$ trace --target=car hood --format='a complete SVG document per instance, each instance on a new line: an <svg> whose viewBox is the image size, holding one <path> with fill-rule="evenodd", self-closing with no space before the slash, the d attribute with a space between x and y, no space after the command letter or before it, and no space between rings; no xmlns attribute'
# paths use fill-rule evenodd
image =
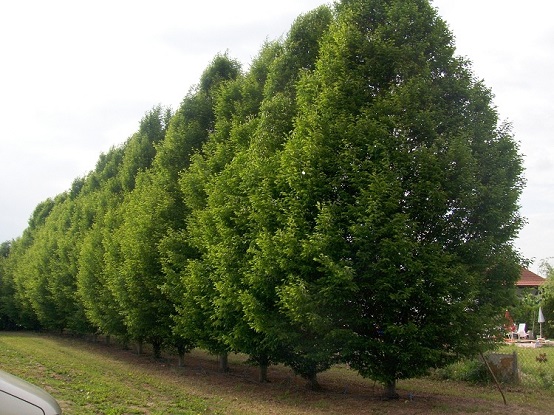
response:
<svg viewBox="0 0 554 415"><path fill-rule="evenodd" d="M16 397L38 407L43 411L45 415L56 415L61 414L61 410L58 404L54 398L44 390L34 385L4 371L0 370L0 390L8 394Z"/></svg>

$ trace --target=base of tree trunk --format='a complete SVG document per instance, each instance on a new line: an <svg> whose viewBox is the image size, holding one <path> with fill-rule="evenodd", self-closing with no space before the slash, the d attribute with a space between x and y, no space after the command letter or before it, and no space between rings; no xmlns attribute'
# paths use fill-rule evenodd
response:
<svg viewBox="0 0 554 415"><path fill-rule="evenodd" d="M228 362L228 354L226 353L221 353L218 358L219 364L219 371L222 372L227 372L229 371Z"/></svg>
<svg viewBox="0 0 554 415"><path fill-rule="evenodd" d="M317 375L314 374L313 376L306 377L307 383L308 390L309 389L313 391L320 391L323 389L322 388L317 379Z"/></svg>
<svg viewBox="0 0 554 415"><path fill-rule="evenodd" d="M259 379L260 383L269 383L269 381L267 375L268 369L268 365L264 364L261 364L259 367L260 371L259 372Z"/></svg>
<svg viewBox="0 0 554 415"><path fill-rule="evenodd" d="M399 399L399 395L396 391L396 381L392 381L385 384L385 388L383 396L384 401L385 400L397 400Z"/></svg>
<svg viewBox="0 0 554 415"><path fill-rule="evenodd" d="M157 341L153 343L153 349L154 357L157 359L161 359L162 357L161 346L162 348L161 342L157 342Z"/></svg>

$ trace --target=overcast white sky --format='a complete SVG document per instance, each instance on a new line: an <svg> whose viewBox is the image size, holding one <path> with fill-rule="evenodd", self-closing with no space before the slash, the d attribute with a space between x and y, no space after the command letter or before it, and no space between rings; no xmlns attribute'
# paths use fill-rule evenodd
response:
<svg viewBox="0 0 554 415"><path fill-rule="evenodd" d="M263 42L286 34L296 16L327 2L318 0L282 0L275 2L252 0L186 2L177 0L99 0L92 2L69 0L19 0L0 3L0 242L20 236L37 204L68 189L75 178L83 176L94 168L100 154L123 142L135 131L142 116L155 105L160 104L176 108L216 53L226 51L247 66L257 54ZM554 149L549 136L554 130L554 3L550 0L519 1L515 0L434 0L434 4L455 35L458 53L472 60L475 74L492 89L501 118L512 122L515 135L525 156L527 187L521 200L522 212L529 221L516 243L523 255L535 261L529 268L537 273L540 260L554 256Z"/></svg>

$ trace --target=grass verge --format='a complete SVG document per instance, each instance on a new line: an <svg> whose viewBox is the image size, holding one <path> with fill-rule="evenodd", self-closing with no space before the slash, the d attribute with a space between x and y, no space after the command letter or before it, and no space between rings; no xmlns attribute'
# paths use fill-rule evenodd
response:
<svg viewBox="0 0 554 415"><path fill-rule="evenodd" d="M402 399L394 402L380 401L381 388L373 382L363 379L345 367L340 366L320 375L320 382L324 390L318 393L306 389L303 381L281 366L271 368L269 373L271 384L256 383L256 369L245 364L242 356L230 356L231 372L224 374L218 372L216 358L201 351L195 351L187 357L185 369L178 368L172 355L158 361L147 355L140 356L114 345L86 342L76 339L28 333L0 333L0 367L44 388L59 401L65 415L166 414L277 414L281 415L314 414L381 414L404 415L418 413L435 414L504 413L533 414L544 413L543 408L554 407L554 395L543 390L519 388L507 391L508 407L503 405L501 397L492 387L474 386L459 382L418 379L398 382Z"/></svg>

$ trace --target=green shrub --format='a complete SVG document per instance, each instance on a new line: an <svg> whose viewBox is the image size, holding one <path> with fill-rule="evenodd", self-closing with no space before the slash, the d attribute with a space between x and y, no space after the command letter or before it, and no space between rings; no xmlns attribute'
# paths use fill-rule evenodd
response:
<svg viewBox="0 0 554 415"><path fill-rule="evenodd" d="M439 369L434 369L431 374L431 377L441 380L449 380L462 381L477 384L488 384L491 380L488 370L484 362L480 359L465 359L460 361Z"/></svg>

